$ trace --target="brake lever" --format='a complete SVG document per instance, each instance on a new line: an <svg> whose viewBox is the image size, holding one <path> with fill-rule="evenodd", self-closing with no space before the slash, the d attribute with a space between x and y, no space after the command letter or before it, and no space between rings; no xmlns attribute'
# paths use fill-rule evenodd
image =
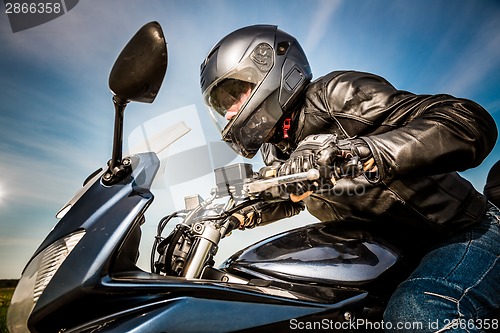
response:
<svg viewBox="0 0 500 333"><path fill-rule="evenodd" d="M273 187L284 185L296 182L307 181L312 181L316 180L320 178L320 172L316 169L311 169L306 172L299 173L276 177L268 179L252 181L244 184L243 186L243 190L246 194L251 196L256 195L265 191Z"/></svg>

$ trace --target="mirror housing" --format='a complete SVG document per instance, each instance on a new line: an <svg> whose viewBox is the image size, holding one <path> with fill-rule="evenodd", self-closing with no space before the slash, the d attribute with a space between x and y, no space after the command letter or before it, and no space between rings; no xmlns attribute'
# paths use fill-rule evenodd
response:
<svg viewBox="0 0 500 333"><path fill-rule="evenodd" d="M130 101L152 103L157 95L165 75L168 61L167 48L165 38L161 27L158 22L149 22L142 27L132 38L124 48L117 58L112 68L109 78L109 86L115 98L120 104L124 104Z"/></svg>
<svg viewBox="0 0 500 333"><path fill-rule="evenodd" d="M168 60L166 41L160 23L152 21L146 24L135 34L121 52L113 65L109 78L109 86L113 94L113 101L115 108L114 136L112 157L108 163L108 170L102 175L103 183L107 185L115 184L131 172L130 160L126 158L122 160L123 128L124 111L129 101L152 103L156 97L163 81L166 72Z"/></svg>

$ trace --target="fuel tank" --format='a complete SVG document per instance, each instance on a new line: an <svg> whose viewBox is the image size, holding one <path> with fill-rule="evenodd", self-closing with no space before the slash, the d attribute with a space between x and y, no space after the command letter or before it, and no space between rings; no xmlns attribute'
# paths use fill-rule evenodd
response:
<svg viewBox="0 0 500 333"><path fill-rule="evenodd" d="M343 222L318 223L281 233L256 243L236 253L222 264L221 269L233 274L252 279L276 280L299 283L310 283L347 286L361 286L375 283L384 276L394 284L406 273L402 273L403 261L400 250L386 241L374 230L353 223Z"/></svg>

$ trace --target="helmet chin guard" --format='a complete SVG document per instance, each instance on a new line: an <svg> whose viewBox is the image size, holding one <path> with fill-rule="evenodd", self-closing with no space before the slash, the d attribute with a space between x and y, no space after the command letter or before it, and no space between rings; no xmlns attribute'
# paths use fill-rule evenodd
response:
<svg viewBox="0 0 500 333"><path fill-rule="evenodd" d="M258 151L263 143L268 141L273 135L276 126L280 121L283 115L282 111L277 98L268 98L248 117L239 117L233 120L237 125L228 124L222 132L222 139L230 144L231 147L240 155L247 158L252 158ZM241 125L237 122L244 122ZM277 105L269 105L273 103ZM273 93L278 94L277 91Z"/></svg>

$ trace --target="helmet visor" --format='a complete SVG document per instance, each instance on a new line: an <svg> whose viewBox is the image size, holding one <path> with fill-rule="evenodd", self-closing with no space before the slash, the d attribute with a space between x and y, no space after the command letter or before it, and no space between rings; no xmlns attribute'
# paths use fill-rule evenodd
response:
<svg viewBox="0 0 500 333"><path fill-rule="evenodd" d="M253 90L255 86L254 83L243 81L236 79L226 79L212 89L209 95L208 101L211 107L218 113L223 116L226 116L227 112L231 109L235 112L239 110Z"/></svg>
<svg viewBox="0 0 500 333"><path fill-rule="evenodd" d="M265 89L261 89L261 86L274 65L274 56L273 49L268 43L259 43L247 57L242 60L233 68L212 82L204 92L204 102L208 106L212 119L222 135L223 140L232 143L233 148L239 145L245 145L247 144L231 134L234 130L239 133L239 126L247 126L248 121L257 111L257 109L269 95L269 91ZM264 127L253 127L253 132L261 136L265 135L259 131ZM240 147L240 151L246 151L246 147Z"/></svg>
<svg viewBox="0 0 500 333"><path fill-rule="evenodd" d="M216 80L204 91L204 99L209 108L216 113L225 118L225 123L233 117L227 116L229 109L233 114L242 110L246 103L256 91L272 67L274 62L272 47L264 42L255 47L251 54L240 62L232 69Z"/></svg>

